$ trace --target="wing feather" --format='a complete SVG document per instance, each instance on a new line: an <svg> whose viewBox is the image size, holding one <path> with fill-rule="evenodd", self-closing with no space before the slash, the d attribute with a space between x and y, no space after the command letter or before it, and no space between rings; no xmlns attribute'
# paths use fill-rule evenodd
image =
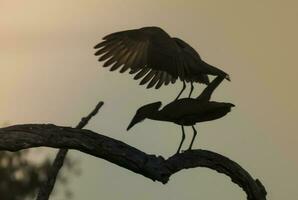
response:
<svg viewBox="0 0 298 200"><path fill-rule="evenodd" d="M176 81L176 79L174 77L170 76L171 78L171 82L173 85Z"/></svg>
<svg viewBox="0 0 298 200"><path fill-rule="evenodd" d="M97 56L109 51L113 51L117 48L123 44L123 42L121 41L117 41L115 42L109 43L106 45L105 45L97 51L94 55L96 55Z"/></svg>
<svg viewBox="0 0 298 200"><path fill-rule="evenodd" d="M139 53L140 48L142 45L141 43L136 45L130 49L130 53L126 61L124 66L120 71L120 73L122 73L129 69L133 67L133 65L138 63L138 60L136 58Z"/></svg>
<svg viewBox="0 0 298 200"><path fill-rule="evenodd" d="M124 73L129 67L129 65L126 65L127 61L134 52L128 52L122 57L121 62L123 65L122 70L121 68L120 73Z"/></svg>
<svg viewBox="0 0 298 200"><path fill-rule="evenodd" d="M132 70L128 73L133 74L134 74L138 72L143 71L141 70L145 68L140 68L142 67L138 68L130 69Z"/></svg>
<svg viewBox="0 0 298 200"><path fill-rule="evenodd" d="M123 60L124 60L127 53L128 53L128 49L125 49L121 50L117 56L118 58L116 62L110 69L110 71L114 71L118 69L118 68L124 64Z"/></svg>
<svg viewBox="0 0 298 200"><path fill-rule="evenodd" d="M103 67L108 67L109 66L115 62L116 62L116 61L115 57L113 57L111 58L104 63Z"/></svg>
<svg viewBox="0 0 298 200"><path fill-rule="evenodd" d="M162 72L160 71L158 71L149 83L146 88L148 88L148 89L154 86L160 78Z"/></svg>
<svg viewBox="0 0 298 200"><path fill-rule="evenodd" d="M144 85L145 84L149 81L150 81L153 76L158 72L154 70L151 70L142 80L140 83L140 85Z"/></svg>
<svg viewBox="0 0 298 200"><path fill-rule="evenodd" d="M94 49L102 48L102 47L116 42L118 40L113 39L115 40L111 39L113 40L105 40L99 43L95 46L94 45Z"/></svg>
<svg viewBox="0 0 298 200"><path fill-rule="evenodd" d="M119 57L118 55L119 58L115 64L111 67L110 71L113 71L117 69L121 66L125 64L126 59L128 58L130 53L128 49L123 49L123 52L122 50L120 54L119 52Z"/></svg>
<svg viewBox="0 0 298 200"><path fill-rule="evenodd" d="M150 71L150 68L142 68L144 69L140 69L142 70L136 74L134 78L136 80L142 77L147 74L148 71Z"/></svg>
<svg viewBox="0 0 298 200"><path fill-rule="evenodd" d="M168 85L169 84L171 79L169 74L166 73L165 81L165 85Z"/></svg>
<svg viewBox="0 0 298 200"><path fill-rule="evenodd" d="M155 89L159 89L165 82L167 75L167 73L163 72L161 72L160 78L158 82L155 87Z"/></svg>
<svg viewBox="0 0 298 200"><path fill-rule="evenodd" d="M120 73L123 73L129 69L131 65L131 63L133 60L136 54L136 51L130 51L124 59L123 62L124 60L124 65L123 67L120 71Z"/></svg>
<svg viewBox="0 0 298 200"><path fill-rule="evenodd" d="M144 67L146 63L145 61L144 54L146 47L146 43L141 42L138 46L136 50L136 53L134 57L131 62L130 66L131 70L136 70Z"/></svg>
<svg viewBox="0 0 298 200"><path fill-rule="evenodd" d="M119 67L123 65L123 63L117 62L110 68L110 71L114 71L118 69Z"/></svg>

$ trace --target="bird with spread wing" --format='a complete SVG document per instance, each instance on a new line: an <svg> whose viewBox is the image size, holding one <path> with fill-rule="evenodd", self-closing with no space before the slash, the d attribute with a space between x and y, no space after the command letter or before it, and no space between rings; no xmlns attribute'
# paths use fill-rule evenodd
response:
<svg viewBox="0 0 298 200"><path fill-rule="evenodd" d="M121 31L113 33L103 37L103 41L98 44L94 47L97 51L94 55L99 56L99 61L104 61L103 67L110 67L110 71L120 69L120 73L126 72L128 69L130 74L135 74L134 79L142 79L140 85L147 84L147 88L155 87L157 89L163 85L167 85L171 83L175 83L178 78L183 82L183 87L176 99L178 99L186 87L186 82L191 83L190 97L193 90L193 83L196 82L208 85L209 81L208 75L220 76L228 80L230 80L227 73L203 61L198 53L188 44L184 41L178 38L172 37L162 29L158 27L142 27L144 28Z"/></svg>

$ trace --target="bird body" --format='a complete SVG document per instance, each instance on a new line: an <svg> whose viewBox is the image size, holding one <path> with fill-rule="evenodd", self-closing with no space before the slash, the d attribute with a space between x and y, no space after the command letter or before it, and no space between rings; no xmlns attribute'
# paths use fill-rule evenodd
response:
<svg viewBox="0 0 298 200"><path fill-rule="evenodd" d="M196 99L188 98L183 98L166 105L163 109L159 111L161 116L167 121L171 121L179 125L190 126L200 122L209 121L217 119L222 117L228 113L233 105L234 104L227 103L210 101L206 102L201 102Z"/></svg>
<svg viewBox="0 0 298 200"><path fill-rule="evenodd" d="M218 119L226 115L231 109L234 105L230 103L219 102L211 101L201 101L198 99L184 98L172 102L165 106L163 109L159 110L161 106L161 102L157 102L145 105L138 109L134 117L130 123L127 129L128 130L136 124L142 121L147 118L153 120L172 122L181 126L182 130L182 138L178 148L177 153L179 153L183 142L185 138L184 126L191 126L194 132L190 145L188 149L191 149L195 138L197 134L197 132L194 126L196 123L214 120Z"/></svg>
<svg viewBox="0 0 298 200"><path fill-rule="evenodd" d="M197 134L197 132L194 126L197 123L214 120L218 119L226 115L231 109L234 105L230 103L210 101L211 96L219 84L223 81L223 77L218 76L209 84L197 98L184 98L176 100L168 104L161 109L160 108L162 104L161 102L150 103L139 108L136 113L129 125L127 129L128 130L136 124L142 121L147 118L148 119L162 121L172 122L181 126L182 128L182 139L178 148L177 153L179 153L181 147L185 137L184 126L192 126L194 133L189 149L191 149L195 138Z"/></svg>
<svg viewBox="0 0 298 200"><path fill-rule="evenodd" d="M136 122L145 118L153 120L164 121L172 122L179 125L187 126L191 126L197 123L201 122L214 120L222 117L226 115L231 109L234 105L230 103L218 102L210 101L206 102L202 102L196 99L190 98L184 98L170 103L165 106L160 110L159 109L163 103L159 102L151 103L141 107L137 112L136 117L136 121L133 120L129 128Z"/></svg>
<svg viewBox="0 0 298 200"><path fill-rule="evenodd" d="M133 79L138 79L142 78L140 85L147 84L147 89L155 86L156 90L164 84L175 83L179 77L183 82L197 82L205 84L209 84L208 74L219 76L229 79L229 76L223 71L203 61L198 53L188 44L184 41L178 38L172 37L162 29L158 27L144 27L139 29L135 29L117 32L110 34L104 37L102 42L96 45L94 49L100 49L94 54L100 56L99 61L105 61L103 65L105 67L111 67L110 70L112 71L120 69L121 74L129 69L131 74L136 74Z"/></svg>
<svg viewBox="0 0 298 200"><path fill-rule="evenodd" d="M206 102L202 102L196 99L190 98L184 98L172 102L163 107L160 111L159 109L163 103L157 102L148 104L139 108L134 118L128 128L129 129L137 123L142 121L147 118L152 120L165 121L172 122L179 125L187 126L191 126L196 124L196 123L218 119L226 115L231 109L234 105L230 103L219 102L211 101Z"/></svg>

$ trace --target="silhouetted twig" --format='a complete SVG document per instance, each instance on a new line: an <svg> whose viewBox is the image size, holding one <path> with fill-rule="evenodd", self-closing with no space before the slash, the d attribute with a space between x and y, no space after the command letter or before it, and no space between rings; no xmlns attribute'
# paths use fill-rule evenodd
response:
<svg viewBox="0 0 298 200"><path fill-rule="evenodd" d="M37 200L48 200L51 193L54 187L58 174L64 163L64 161L68 152L68 149L60 149L57 154L54 161L52 166L49 172L47 179L42 186L41 186L37 196ZM80 122L76 127L77 129L81 129L88 124L89 120L94 116L95 116L104 103L102 102L103 101L99 102L92 112L86 117L82 118Z"/></svg>
<svg viewBox="0 0 298 200"><path fill-rule="evenodd" d="M27 124L25 125L16 125L0 129L0 150L17 151L23 149L42 146L57 148L71 149L75 149L97 157L101 158L151 179L164 183L168 182L171 175L183 169L198 167L206 167L217 171L230 177L232 181L238 185L246 192L248 200L266 200L266 190L259 180L251 177L248 172L235 162L219 154L210 151L202 150L191 150L180 154L176 154L166 160L162 156L149 155L120 141L99 134L89 130L66 127L62 127L50 124Z"/></svg>

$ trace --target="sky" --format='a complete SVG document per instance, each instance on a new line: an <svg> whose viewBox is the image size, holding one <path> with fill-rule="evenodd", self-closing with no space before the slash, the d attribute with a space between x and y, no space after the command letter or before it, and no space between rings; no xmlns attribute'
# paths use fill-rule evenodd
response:
<svg viewBox="0 0 298 200"><path fill-rule="evenodd" d="M297 133L298 97L296 85L297 78L298 14L298 2L290 0L239 1L163 0L140 1L134 0L112 0L42 1L38 0L16 1L0 0L0 76L0 122L7 122L11 124L34 123L51 123L67 126L75 126L101 99L106 104L86 128L125 142L147 153L161 155L167 158L175 152L181 137L180 127L169 123L146 120L127 132L126 128L137 108L145 104L161 100L164 105L174 99L183 86L181 82L155 90L141 86L128 74L113 73L102 67L95 56L93 46L99 42L103 36L112 32L149 26L160 26L172 36L181 38L193 46L205 61L222 69L230 74L231 82L224 81L213 94L213 100L232 102L237 106L226 117L216 121L197 124L198 136L194 144L194 148L208 149L222 154L237 162L254 177L260 179L268 191L268 199L274 200L285 199L295 199L298 195L297 185L298 173L298 138ZM70 178L69 186L74 194L73 200L86 199L145 199L245 199L245 193L225 176L204 168L185 170L172 176L169 183L165 185L157 183L103 160L75 151L70 151L70 156L79 160L82 172L80 176ZM186 128L187 134L186 149L192 133L190 128ZM198 95L204 86L197 85L194 92ZM64 197L58 193L52 200L60 200Z"/></svg>

